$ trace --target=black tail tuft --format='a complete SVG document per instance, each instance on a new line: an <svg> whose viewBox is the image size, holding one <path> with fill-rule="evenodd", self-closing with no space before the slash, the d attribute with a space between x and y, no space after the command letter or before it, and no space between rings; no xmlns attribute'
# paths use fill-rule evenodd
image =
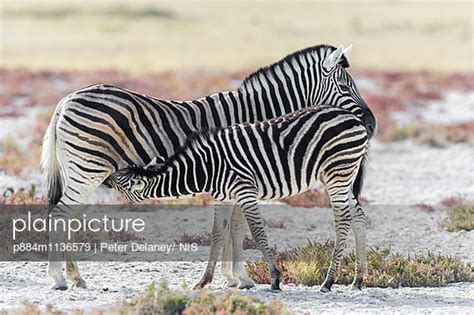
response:
<svg viewBox="0 0 474 315"><path fill-rule="evenodd" d="M360 195L363 187L363 185L365 174L365 169L367 158L367 154L362 160L355 180L353 184L353 193L357 200Z"/></svg>
<svg viewBox="0 0 474 315"><path fill-rule="evenodd" d="M49 205L57 205L59 201L62 196L62 185L60 173L59 172L52 175L53 177L49 183L49 187L47 187L47 200Z"/></svg>

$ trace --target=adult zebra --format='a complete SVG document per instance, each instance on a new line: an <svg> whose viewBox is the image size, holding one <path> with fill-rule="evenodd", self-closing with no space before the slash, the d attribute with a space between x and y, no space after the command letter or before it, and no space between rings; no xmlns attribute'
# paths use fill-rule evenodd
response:
<svg viewBox="0 0 474 315"><path fill-rule="evenodd" d="M261 215L257 203L258 199L274 200L297 195L309 189L317 181L321 181L328 191L334 213L337 235L334 254L323 288L329 290L335 279L353 215L358 209L350 202L354 197L352 191L353 185L368 149L368 134L361 121L349 111L329 106L319 106L306 108L279 118L252 124L241 124L213 131L201 133L191 139L155 171L137 167L128 167L115 173L111 178L112 185L119 189L132 201L139 201L149 198L176 197L209 192L218 201L232 201L239 205L248 223L252 236L263 253L271 274L271 290L280 291L279 283L280 274L268 244ZM211 252L207 270L213 271L223 239L222 229L215 228L212 235ZM212 273L208 274L212 280Z"/></svg>
<svg viewBox="0 0 474 315"><path fill-rule="evenodd" d="M217 93L198 100L184 101L161 100L109 85L96 85L74 92L62 99L56 109L44 138L41 161L49 205L67 205L85 203L92 192L116 171L129 165L146 166L155 155L167 159L175 150L183 144L187 136L198 130L231 125L236 123L259 121L274 117L316 104L327 104L338 106L353 104L350 110L361 118L370 135L376 127L375 117L359 93L353 80L345 69L349 66L346 55L351 49L337 48L326 45L318 45L294 53L274 64L263 68L246 78L237 91ZM48 273L55 281L53 288L63 290L68 288L62 270L61 253L50 252ZM66 256L66 276L75 286L86 287L85 281L80 277L76 262ZM53 207L51 217L68 217L72 215L66 208Z"/></svg>

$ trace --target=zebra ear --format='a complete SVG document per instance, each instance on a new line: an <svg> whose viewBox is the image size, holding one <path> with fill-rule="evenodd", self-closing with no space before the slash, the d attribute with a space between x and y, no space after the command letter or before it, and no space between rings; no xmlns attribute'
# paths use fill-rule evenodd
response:
<svg viewBox="0 0 474 315"><path fill-rule="evenodd" d="M340 60L343 55L343 51L344 47L341 45L327 57L325 58L323 62L323 66L328 70L329 70L336 66Z"/></svg>
<svg viewBox="0 0 474 315"><path fill-rule="evenodd" d="M352 44L349 45L349 46L344 49L343 50L342 52L345 57L347 58L350 53L351 53L352 49Z"/></svg>

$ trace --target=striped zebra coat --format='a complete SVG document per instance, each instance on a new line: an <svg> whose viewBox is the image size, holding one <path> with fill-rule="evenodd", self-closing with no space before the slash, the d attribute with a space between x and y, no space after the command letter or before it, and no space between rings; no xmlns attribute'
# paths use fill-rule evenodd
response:
<svg viewBox="0 0 474 315"><path fill-rule="evenodd" d="M64 205L61 211L57 206L51 210L51 217L73 217L72 211L65 211L67 205L86 203L90 195L102 184L110 187L108 178L116 171L130 165L146 166L156 155L166 160L183 144L188 136L199 130L227 126L237 123L259 121L276 117L316 104L326 104L347 109L360 117L370 137L376 127L375 117L360 95L353 80L346 70L349 65L346 56L349 50L325 45L320 45L295 52L274 64L259 70L245 79L236 91L222 92L196 100L188 101L162 100L110 85L96 85L74 92L62 99L56 109L44 138L41 161L48 201L52 205ZM55 282L53 289L68 289L61 265L62 253L50 253L48 272ZM80 275L75 261L66 257L66 276L77 287L87 287ZM360 191L363 175L359 174L355 192Z"/></svg>
<svg viewBox="0 0 474 315"><path fill-rule="evenodd" d="M345 247L347 232L352 223L352 213L356 213L350 202L353 198L352 189L358 172L364 160L368 146L368 138L367 131L361 120L349 111L329 106L319 106L304 109L282 117L252 124L243 124L201 133L193 137L161 166L156 171L138 167L129 167L114 173L111 179L112 185L123 192L129 200L140 201L149 198L157 198L185 196L208 192L218 201L232 201L239 205L248 223L252 235L262 252L270 269L272 290L279 291L280 274L268 245L261 215L257 203L259 199L273 200L297 195L309 189L316 181L320 181L326 188L329 194L335 218L337 234L335 253L324 287L329 290L335 279L342 251ZM223 238L220 230L213 230L212 247L207 273L213 270Z"/></svg>

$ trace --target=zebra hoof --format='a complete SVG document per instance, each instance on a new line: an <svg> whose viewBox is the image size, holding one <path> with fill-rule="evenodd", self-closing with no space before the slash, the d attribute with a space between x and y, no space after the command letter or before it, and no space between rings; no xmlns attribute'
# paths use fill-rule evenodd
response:
<svg viewBox="0 0 474 315"><path fill-rule="evenodd" d="M363 279L361 278L357 279L356 277L351 285L350 290L353 291L362 291L362 285Z"/></svg>
<svg viewBox="0 0 474 315"><path fill-rule="evenodd" d="M282 291L280 287L278 286L280 285L272 285L271 288L271 292L276 293L281 293Z"/></svg>
<svg viewBox="0 0 474 315"><path fill-rule="evenodd" d="M52 286L51 289L54 290L64 291L68 289L68 286L65 284L56 284Z"/></svg>
<svg viewBox="0 0 474 315"><path fill-rule="evenodd" d="M72 287L74 288L78 288L87 289L87 285L85 281L82 279L80 279L80 280L75 283L74 283Z"/></svg>
<svg viewBox="0 0 474 315"><path fill-rule="evenodd" d="M320 292L326 293L331 291L331 288L332 286L335 281L330 279L326 279L322 285L320 289Z"/></svg>
<svg viewBox="0 0 474 315"><path fill-rule="evenodd" d="M239 285L239 281L238 280L234 278L229 278L231 279L227 279L225 283L225 287L232 288L237 287Z"/></svg>
<svg viewBox="0 0 474 315"><path fill-rule="evenodd" d="M200 281L195 285L193 289L196 290L204 288L207 285L212 282L213 278L212 274L204 274Z"/></svg>
<svg viewBox="0 0 474 315"><path fill-rule="evenodd" d="M239 289L243 290L244 289L248 290L252 289L256 287L254 283L253 282L249 282L245 283L244 282L240 284L238 288Z"/></svg>
<svg viewBox="0 0 474 315"><path fill-rule="evenodd" d="M331 289L324 286L321 286L320 291L321 292L326 293L331 292Z"/></svg>
<svg viewBox="0 0 474 315"><path fill-rule="evenodd" d="M204 283L200 281L200 282L193 287L193 290L199 290L204 288L207 284L208 283Z"/></svg>

